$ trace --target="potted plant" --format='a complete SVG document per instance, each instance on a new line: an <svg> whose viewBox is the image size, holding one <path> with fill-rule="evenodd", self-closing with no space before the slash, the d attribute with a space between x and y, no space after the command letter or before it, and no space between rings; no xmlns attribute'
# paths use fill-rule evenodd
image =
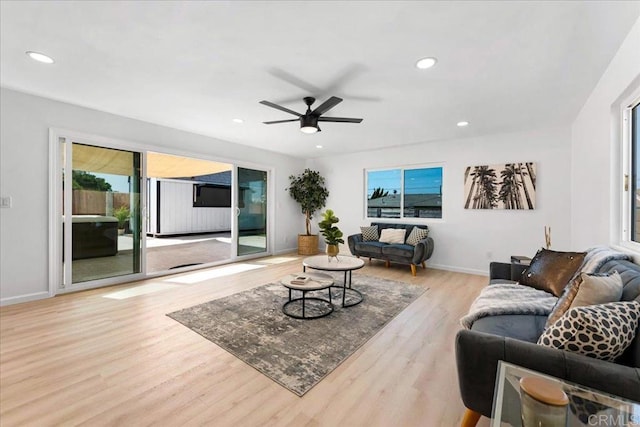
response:
<svg viewBox="0 0 640 427"><path fill-rule="evenodd" d="M339 222L339 218L335 216L333 211L331 209L327 209L323 214L323 220L318 224L327 245L327 255L330 257L336 257L339 252L339 244L344 242L343 238L343 233L335 224Z"/></svg>
<svg viewBox="0 0 640 427"><path fill-rule="evenodd" d="M318 235L311 234L311 220L314 213L324 207L329 193L325 187L325 183L324 179L319 172L305 169L303 173L297 176L293 175L289 177L290 181L290 185L288 189L289 193L294 200L300 204L302 213L305 215L306 223L306 234L298 234L298 254L303 255L315 255L318 251Z"/></svg>
<svg viewBox="0 0 640 427"><path fill-rule="evenodd" d="M125 230L126 222L130 217L130 211L128 207L124 206L121 206L115 210L113 214L118 221L118 234L123 235Z"/></svg>

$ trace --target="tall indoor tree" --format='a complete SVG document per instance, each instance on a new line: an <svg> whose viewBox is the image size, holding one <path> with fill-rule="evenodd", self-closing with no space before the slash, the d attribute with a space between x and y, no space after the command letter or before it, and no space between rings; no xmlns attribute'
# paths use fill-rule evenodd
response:
<svg viewBox="0 0 640 427"><path fill-rule="evenodd" d="M311 235L311 220L314 213L324 207L329 193L325 186L325 181L319 172L306 168L302 174L289 176L290 184L288 188L289 193L294 200L300 204L301 212L305 215L306 225L306 235L299 235L299 253L302 253L300 241L300 237L305 236L315 236L315 254L317 251L317 235ZM313 246L313 240L311 240L311 246Z"/></svg>

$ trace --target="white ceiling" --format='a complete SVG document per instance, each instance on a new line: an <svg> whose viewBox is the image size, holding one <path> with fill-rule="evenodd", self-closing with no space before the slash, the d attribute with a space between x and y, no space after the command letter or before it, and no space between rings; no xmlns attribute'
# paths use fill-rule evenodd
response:
<svg viewBox="0 0 640 427"><path fill-rule="evenodd" d="M152 1L38 2L2 1L0 12L0 82L1 86L222 139L306 158L406 144L569 124L578 112L640 13L640 2L480 2L292 2L186 2ZM295 117L257 103L264 98L303 113L302 96L316 95L318 104L333 94L345 100L326 115L364 118L362 124L323 123L321 133L309 135L300 133L297 122L266 126L260 122ZM35 63L24 54L28 50L43 52L55 58L55 65ZM430 70L417 70L415 60L427 56L438 57L438 64ZM461 119L472 123L468 128L455 127ZM232 121L235 117L245 120L241 125Z"/></svg>

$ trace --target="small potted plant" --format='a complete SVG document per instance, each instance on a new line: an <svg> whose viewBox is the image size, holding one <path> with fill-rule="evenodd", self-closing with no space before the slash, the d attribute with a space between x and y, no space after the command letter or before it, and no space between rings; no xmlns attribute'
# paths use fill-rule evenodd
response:
<svg viewBox="0 0 640 427"><path fill-rule="evenodd" d="M130 218L130 211L128 207L124 206L120 206L119 208L114 211L113 215L118 221L118 234L123 236L127 220Z"/></svg>
<svg viewBox="0 0 640 427"><path fill-rule="evenodd" d="M298 254L303 255L315 255L318 251L318 234L311 234L311 220L314 213L325 206L326 200L329 194L328 190L324 186L325 181L319 172L306 169L303 173L297 176L292 175L289 177L290 181L290 185L288 188L289 193L294 200L300 204L301 210L305 216L306 224L306 234L298 234Z"/></svg>
<svg viewBox="0 0 640 427"><path fill-rule="evenodd" d="M339 218L334 215L334 211L328 208L323 214L323 220L318 225L327 245L327 254L329 258L338 256L339 250L339 244L344 242L343 238L343 233L335 224L339 223Z"/></svg>

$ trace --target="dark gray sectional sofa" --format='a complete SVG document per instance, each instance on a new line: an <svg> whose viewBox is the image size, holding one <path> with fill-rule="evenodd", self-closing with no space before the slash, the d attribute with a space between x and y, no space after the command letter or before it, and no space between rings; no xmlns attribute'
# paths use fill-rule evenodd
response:
<svg viewBox="0 0 640 427"><path fill-rule="evenodd" d="M358 257L366 257L370 259L380 259L386 262L387 267L393 262L410 265L413 276L416 276L416 266L420 265L425 269L425 261L432 256L434 248L434 242L432 238L428 237L422 240L415 246L407 244L389 244L376 241L363 241L362 233L348 236L348 243L351 253ZM379 232L383 229L387 228L402 229L406 229L405 241L415 226L424 229L428 229L427 225L385 223L372 222L372 226L377 225Z"/></svg>
<svg viewBox="0 0 640 427"><path fill-rule="evenodd" d="M498 361L501 360L549 375L635 401L640 402L640 325L636 331L635 339L622 356L613 362L604 361L565 351L541 346L536 343L544 328L547 316L523 315L486 316L474 322L470 330L459 330L456 339L456 355L459 385L462 399L467 409L466 419L477 420L478 413L487 417L491 416ZM623 288L622 301L640 301L640 266L625 260L611 260L598 269L598 273L618 272L622 278ZM518 281L526 266L517 264L491 263L490 270L490 284Z"/></svg>

